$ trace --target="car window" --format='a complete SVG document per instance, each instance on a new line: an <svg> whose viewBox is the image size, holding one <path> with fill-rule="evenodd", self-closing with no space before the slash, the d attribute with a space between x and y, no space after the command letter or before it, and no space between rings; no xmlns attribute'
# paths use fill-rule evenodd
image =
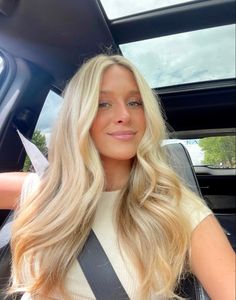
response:
<svg viewBox="0 0 236 300"><path fill-rule="evenodd" d="M4 67L4 60L2 56L1 57L1 52L0 55L0 83L2 78Z"/></svg>
<svg viewBox="0 0 236 300"><path fill-rule="evenodd" d="M51 134L52 128L54 124L61 106L62 102L62 97L56 93L54 91L50 90L45 101L42 109L32 137L32 141L40 150L46 157ZM27 171L32 170L32 167L29 159L27 155L24 165L23 170L23 171Z"/></svg>
<svg viewBox="0 0 236 300"><path fill-rule="evenodd" d="M1 58L1 53L0 55L0 74L1 74L4 68L4 62L2 56Z"/></svg>
<svg viewBox="0 0 236 300"><path fill-rule="evenodd" d="M187 149L189 153L194 166L206 166L210 168L232 169L236 168L236 135L229 135L227 136L217 136L207 137L199 139L172 139L165 141L166 144L179 142L184 145Z"/></svg>
<svg viewBox="0 0 236 300"><path fill-rule="evenodd" d="M53 91L51 89L48 94L41 112L36 126L35 130L38 130L45 136L47 145L50 139L52 128L62 104L62 97Z"/></svg>
<svg viewBox="0 0 236 300"><path fill-rule="evenodd" d="M235 61L235 24L182 33L134 42L120 45L122 53L135 64L144 75L149 84L154 88L159 87L170 86L188 83L193 83L221 79L232 78L236 78Z"/></svg>

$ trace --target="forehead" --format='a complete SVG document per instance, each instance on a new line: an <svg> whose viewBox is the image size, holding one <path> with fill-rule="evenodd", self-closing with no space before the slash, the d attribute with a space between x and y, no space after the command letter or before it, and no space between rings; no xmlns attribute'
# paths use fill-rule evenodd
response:
<svg viewBox="0 0 236 300"><path fill-rule="evenodd" d="M117 64L114 64L106 69L104 72L102 76L101 85L101 90L105 90L108 88L121 88L125 89L125 88L134 90L135 91L139 91L139 89L135 78L132 72L132 71L125 67Z"/></svg>

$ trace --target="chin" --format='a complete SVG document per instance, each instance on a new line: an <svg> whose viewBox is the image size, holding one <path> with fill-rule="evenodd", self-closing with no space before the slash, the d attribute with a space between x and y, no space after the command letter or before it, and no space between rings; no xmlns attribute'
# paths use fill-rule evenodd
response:
<svg viewBox="0 0 236 300"><path fill-rule="evenodd" d="M117 153L117 156L114 152L113 155L101 155L101 159L104 160L112 160L116 161L114 160L121 161L128 161L133 160L136 156L136 152L134 153L125 153L122 155L121 153Z"/></svg>

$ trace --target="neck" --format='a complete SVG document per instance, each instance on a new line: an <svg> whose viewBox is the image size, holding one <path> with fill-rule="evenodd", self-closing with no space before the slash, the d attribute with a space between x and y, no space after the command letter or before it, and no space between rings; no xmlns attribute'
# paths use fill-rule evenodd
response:
<svg viewBox="0 0 236 300"><path fill-rule="evenodd" d="M119 190L124 187L124 186L128 181L130 174L132 164L131 160L123 160L125 161L119 160L112 160L102 159L102 161L105 173L106 179L106 191L112 191Z"/></svg>

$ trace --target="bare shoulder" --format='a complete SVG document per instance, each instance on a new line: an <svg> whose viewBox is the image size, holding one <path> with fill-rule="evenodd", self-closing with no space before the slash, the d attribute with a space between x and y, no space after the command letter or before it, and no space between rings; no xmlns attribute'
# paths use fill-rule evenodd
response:
<svg viewBox="0 0 236 300"><path fill-rule="evenodd" d="M222 299L235 300L235 254L222 228L214 216L210 215L203 220L196 228L193 232L191 242L191 263L192 271L200 281L208 293L211 299L217 300Z"/></svg>
<svg viewBox="0 0 236 300"><path fill-rule="evenodd" d="M20 172L11 172L7 173L0 173L0 209L14 209L16 202L18 199L20 195L23 183L28 173Z"/></svg>

